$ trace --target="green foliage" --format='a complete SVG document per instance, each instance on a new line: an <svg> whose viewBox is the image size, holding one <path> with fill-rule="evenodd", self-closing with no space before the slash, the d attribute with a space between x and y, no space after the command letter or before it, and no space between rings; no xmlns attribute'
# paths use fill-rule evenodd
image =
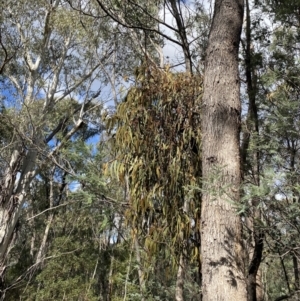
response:
<svg viewBox="0 0 300 301"><path fill-rule="evenodd" d="M288 1L282 0L255 0L254 3L261 6L270 14L274 13L275 17L275 20L282 21L289 25L293 23L300 25L299 24L299 17L298 12L300 5L300 1L298 0L292 0Z"/></svg>
<svg viewBox="0 0 300 301"><path fill-rule="evenodd" d="M184 290L185 300L193 300L199 295L200 229L201 191L209 189L212 195L221 175L221 166L212 171L211 182L201 184L201 131L199 122L201 110L202 78L182 72L171 72L169 68L160 69L147 62L135 69L135 82L114 114L107 115L107 125L110 131L109 142L104 133L102 142L94 146L102 130L100 117L103 106L98 103L98 95L91 87L110 84L118 86L118 78L132 78L134 66L145 58L144 52L136 50L139 41L153 57L152 63L158 58L156 46L163 45L162 37L148 29L158 28L155 20L149 16L159 17L162 1L111 1L111 12L133 28L126 29L107 19L94 1L84 1L84 6L72 10L67 2L61 1L49 18L50 44L44 49L42 62L36 73L36 81L33 85L34 95L26 102L29 69L24 58L26 46L34 62L43 47L44 37L43 17L50 2L22 1L1 3L11 9L2 9L1 22L1 37L9 54L14 53L14 59L9 63L1 76L3 106L0 113L1 173L5 172L13 149L24 146L25 152L36 146L39 152L37 175L30 184L20 219L13 238L16 242L7 257L8 267L1 289L6 288L6 300L113 300L174 300L179 257L183 253L187 261ZM299 258L300 172L299 163L300 127L299 86L299 1L273 1L254 1L261 14L253 10L251 62L258 113L259 133L251 133L246 161L242 203L237 205L238 214L253 221L253 229L247 228L244 237L247 245L255 228L265 233L262 271L265 294L271 300L297 291L295 258ZM187 35L197 34L196 46L191 51L193 61L201 70L211 20L199 2L194 8L200 13L188 19ZM50 80L57 70L64 47L70 32L72 37L50 106L46 104ZM37 265L36 257L52 213L53 217L44 250L44 260ZM76 86L89 70L95 67L95 63L102 62L88 83L84 82ZM80 117L85 121L70 139L64 139ZM254 170L252 163L255 152L259 152L259 171ZM265 15L275 24L273 32L261 20ZM113 51L108 64L100 57L106 50ZM22 42L16 22L20 23L26 38ZM133 244L135 238L141 251L139 261ZM141 289L139 276L141 270L146 287ZM57 146L61 149L50 158L46 156ZM34 133L38 133L39 143L33 144ZM53 186L54 198L50 198L50 182ZM54 133L48 144L42 141ZM4 48L0 47L1 59L5 56ZM246 134L249 124L244 123L243 130ZM15 77L15 83L9 81L8 75ZM243 103L248 106L247 94ZM262 218L254 216L258 210ZM75 86L71 96L68 91Z"/></svg>
<svg viewBox="0 0 300 301"><path fill-rule="evenodd" d="M298 30L296 25L297 21L291 11L287 14L287 9L292 10L288 3L277 2L278 6L275 11L275 6L270 6L269 9L274 9L277 25L270 38L270 44L266 45L263 41L259 44L259 52L262 58L263 66L256 66L255 75L257 75L256 100L259 112L258 117L259 133L252 137L252 143L249 148L251 153L259 152L259 186L255 180L255 172L252 168L251 161L251 154L248 158L247 175L244 186L243 208L242 212L252 219L256 227L265 234L264 245L264 253L262 270L266 278L264 283L265 293L272 300L284 295L293 295L297 284L295 264L295 258L299 258L297 247L299 239L299 221L296 217L299 213L299 192L297 188L299 180L299 88L299 53L295 46L298 42ZM255 209L262 213L259 221L254 215ZM249 200L255 199L255 207ZM297 296L290 298L297 301Z"/></svg>
<svg viewBox="0 0 300 301"><path fill-rule="evenodd" d="M133 73L129 66L136 65L138 59L144 57L144 52L135 48L141 40L149 53L153 54L154 60L158 58L156 46L162 44L162 38L151 31L135 28L127 32L106 18L94 1L88 1L78 10L69 7L76 4L66 1L22 1L9 1L0 5L8 6L1 15L1 59L6 52L17 50L1 76L2 98L6 107L1 112L0 140L4 148L2 172L9 163L10 153L4 158L9 149L10 138L14 138L12 149L19 148L24 149L23 155L37 150L37 159L29 162L36 175L28 182L25 201L20 212L20 224L15 230L10 252L7 258L7 273L0 290L6 289L6 300L122 300L141 300L142 296L140 288L138 271L141 266L149 280L145 292L147 300L172 300L174 295L176 258L183 246L182 241L188 239L192 230L191 219L195 219L194 207L198 206L199 199L197 190L186 193L185 186L199 184L199 111L202 79L185 74L143 67L137 69L137 83L127 96L127 108L121 103L119 117L114 116L113 127L119 130L115 137L126 140L126 125L130 130L132 142L126 145L126 151L136 147L136 154L121 155L122 164L116 161L115 170L119 178L103 175L103 163L111 160L110 153L118 151L103 140L96 148L91 138L98 140L101 129L100 111L104 107L99 103L100 85L115 84L124 75ZM143 10L144 1L132 3L117 1L115 7L124 19L127 23L139 26L146 23L149 28L157 28L155 20L148 15L158 16L161 1L149 1ZM145 253L141 251L141 261L136 260L128 227L124 222L125 214L130 220L130 212L137 207L132 224L140 234L148 233L150 239L140 236L149 253L156 249L152 262L147 266ZM129 201L122 188L126 186L126 176L135 187ZM152 229L141 228L142 218L148 219ZM147 197L143 197L144 207L139 206L137 199L147 193ZM189 204L188 210L183 209L185 198ZM139 167L145 168L150 163L144 173L139 171ZM162 241L158 241L159 234L163 234ZM145 136L145 143L138 143ZM165 241L170 247L163 248ZM138 124L138 132L133 128ZM41 260L37 258L41 250ZM160 271L162 265L167 269ZM173 245L178 248L173 252ZM67 135L74 130L72 136Z"/></svg>
<svg viewBox="0 0 300 301"><path fill-rule="evenodd" d="M53 229L53 236L51 246L48 251L49 257L45 262L42 270L28 288L23 294L25 300L97 300L95 290L96 281L93 277L94 271L97 267L99 247L97 238L93 229L90 225L90 220L83 209L77 206L72 206L74 207L55 219L55 229ZM25 299L26 293L29 296Z"/></svg>

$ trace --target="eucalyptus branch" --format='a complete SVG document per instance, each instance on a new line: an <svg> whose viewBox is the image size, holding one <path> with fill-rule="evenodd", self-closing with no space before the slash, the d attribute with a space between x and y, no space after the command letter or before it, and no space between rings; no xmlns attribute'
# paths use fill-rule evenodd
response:
<svg viewBox="0 0 300 301"><path fill-rule="evenodd" d="M68 90L67 88L64 94L63 92L63 95L59 97L55 100L55 103L57 103L63 99L67 96L69 95L75 90L85 81L86 81L101 64L101 62L97 64L85 75L76 83L70 88ZM107 59L109 58L113 51L109 51L109 52L105 54L101 60L103 62Z"/></svg>
<svg viewBox="0 0 300 301"><path fill-rule="evenodd" d="M79 201L71 201L69 202L65 202L67 203L60 204L56 206L48 208L31 217L26 219L26 221L29 221L36 218L37 217L46 213L46 212L55 210L62 207L67 206L71 204L73 204Z"/></svg>
<svg viewBox="0 0 300 301"><path fill-rule="evenodd" d="M0 67L0 74L2 74L6 65L15 57L15 55L16 51L13 55L9 56L6 48L4 44L3 43L2 38L1 27L0 30L0 43L1 47L4 52L4 58Z"/></svg>
<svg viewBox="0 0 300 301"><path fill-rule="evenodd" d="M129 29L134 29L147 30L147 31L156 33L161 36L174 43L182 47L182 45L183 44L160 31L154 28L129 24L119 15L116 15L107 8L100 0L96 0L102 9L109 17L122 26ZM176 32L177 30L171 26L164 22L160 20L157 20L155 17L151 16L152 20L156 20L161 24Z"/></svg>

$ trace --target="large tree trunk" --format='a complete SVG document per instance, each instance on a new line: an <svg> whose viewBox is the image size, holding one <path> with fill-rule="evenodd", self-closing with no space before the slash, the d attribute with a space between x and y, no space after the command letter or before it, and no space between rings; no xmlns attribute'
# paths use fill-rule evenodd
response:
<svg viewBox="0 0 300 301"><path fill-rule="evenodd" d="M2 290L4 283L4 277L6 270L6 259L15 242L16 234L16 227L26 199L26 193L33 176L34 176L34 164L37 154L35 150L30 150L26 155L23 151L15 150L12 154L10 163L5 172L4 177L0 184L0 280L1 300L4 300L6 294ZM19 179L17 179L17 175L20 169ZM21 169L21 163L23 165Z"/></svg>
<svg viewBox="0 0 300 301"><path fill-rule="evenodd" d="M236 210L234 203L238 203L240 198L240 156L239 152L240 112L241 108L240 101L238 62L238 50L242 25L244 0L216 0L212 25L210 33L206 59L202 116L202 161L203 183L204 187L202 205L201 234L203 301L247 300L246 284L244 273L244 258L241 237L241 222Z"/></svg>
<svg viewBox="0 0 300 301"><path fill-rule="evenodd" d="M8 248L11 241L12 234L14 230L22 210L25 201L25 197L30 183L35 174L34 171L35 162L37 154L36 150L31 150L25 155L25 159L22 160L23 153L16 150L13 153L9 167L7 169L3 183L1 184L0 205L0 265L1 265L7 253ZM17 173L19 172L21 162L23 166L18 181L17 180Z"/></svg>

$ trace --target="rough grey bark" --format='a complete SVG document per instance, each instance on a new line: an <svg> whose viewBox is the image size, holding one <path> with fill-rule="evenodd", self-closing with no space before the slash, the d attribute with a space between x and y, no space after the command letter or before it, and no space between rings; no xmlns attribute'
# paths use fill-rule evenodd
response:
<svg viewBox="0 0 300 301"><path fill-rule="evenodd" d="M244 0L216 0L215 4L213 20L210 32L205 67L204 89L201 126L202 132L202 162L203 184L201 227L202 285L203 301L247 300L246 283L244 275L244 253L241 238L241 222L236 210L234 203L238 203L240 199L240 184L241 178L239 144L241 106L240 101L240 84L238 68L238 51L243 18Z"/></svg>

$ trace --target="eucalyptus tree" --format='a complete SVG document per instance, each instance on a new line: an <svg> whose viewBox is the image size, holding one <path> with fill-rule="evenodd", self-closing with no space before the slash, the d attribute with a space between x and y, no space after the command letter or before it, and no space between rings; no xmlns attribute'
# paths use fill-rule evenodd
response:
<svg viewBox="0 0 300 301"><path fill-rule="evenodd" d="M111 53L110 49L111 43L102 33L107 23L98 21L84 17L73 11L65 1L10 1L5 3L1 2L2 10L2 36L7 36L7 44L11 39L19 46L13 59L6 63L1 76L2 95L2 104L5 109L1 116L11 130L10 140L1 153L1 174L0 245L1 276L5 269L5 260L13 243L12 238L19 219L26 206L32 182L45 163L49 162L68 173L72 173L72 168L61 151L81 127L89 123L89 117L94 109L100 108L99 97L103 80L101 73L104 64L109 62ZM9 49L10 45L4 45Z"/></svg>
<svg viewBox="0 0 300 301"><path fill-rule="evenodd" d="M214 8L214 13L208 43L205 66L201 125L202 137L202 172L203 186L201 225L201 240L202 274L203 280L202 285L204 301L221 300L247 300L246 285L244 278L244 251L241 236L241 221L236 212L235 204L240 203L240 186L241 182L239 144L239 131L241 108L238 63L238 52L243 19L244 1L220 1L216 0Z"/></svg>

